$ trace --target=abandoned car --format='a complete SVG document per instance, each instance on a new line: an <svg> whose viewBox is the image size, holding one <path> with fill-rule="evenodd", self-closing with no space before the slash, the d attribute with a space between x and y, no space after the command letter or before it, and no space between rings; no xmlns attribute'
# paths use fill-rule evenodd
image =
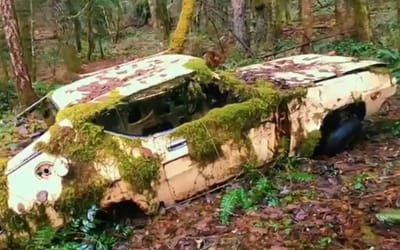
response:
<svg viewBox="0 0 400 250"><path fill-rule="evenodd" d="M48 123L49 127L40 132L32 143L8 161L4 173L7 183L8 206L15 214L44 213L50 224L57 226L95 202L106 208L122 201L131 201L147 214L156 212L160 205L167 206L186 199L205 190L210 187L228 180L241 172L240 164L251 161L259 168L273 162L286 139L288 143L288 154L310 156L317 150L327 154L333 154L352 142L365 117L378 111L387 98L395 94L396 82L382 62L338 56L309 54L283 58L222 72L212 72L201 59L185 55L158 55L140 59L102 70L54 91L20 115L20 124L26 124L27 117L38 110Z"/></svg>

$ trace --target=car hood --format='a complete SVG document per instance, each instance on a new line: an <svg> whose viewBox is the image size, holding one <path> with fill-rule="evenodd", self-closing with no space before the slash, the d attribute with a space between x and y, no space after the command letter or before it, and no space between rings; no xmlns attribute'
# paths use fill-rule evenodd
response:
<svg viewBox="0 0 400 250"><path fill-rule="evenodd" d="M55 90L51 96L52 100L60 110L68 106L81 103L94 102L108 96L114 91L118 91L119 95L124 96L129 96L141 91L173 80L180 77L192 74L194 71L186 67L185 64L196 57L186 55L164 55L152 56L135 60L98 71L93 73L88 76Z"/></svg>

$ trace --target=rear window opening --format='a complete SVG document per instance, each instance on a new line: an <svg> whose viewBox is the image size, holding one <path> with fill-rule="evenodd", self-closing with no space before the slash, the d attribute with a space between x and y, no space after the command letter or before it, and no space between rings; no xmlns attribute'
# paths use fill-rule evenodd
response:
<svg viewBox="0 0 400 250"><path fill-rule="evenodd" d="M200 118L206 114L210 109L221 107L231 103L240 102L230 91L222 91L216 83L212 83L199 85L191 81L188 81L164 93L146 98L136 101L121 103L114 108L101 113L93 122L98 125L103 126L105 130L126 135L135 136L147 136L169 130L177 127L183 124Z"/></svg>

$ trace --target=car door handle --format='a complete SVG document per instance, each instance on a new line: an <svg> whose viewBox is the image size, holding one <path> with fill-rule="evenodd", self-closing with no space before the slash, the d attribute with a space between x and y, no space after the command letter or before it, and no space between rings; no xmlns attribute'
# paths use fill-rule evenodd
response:
<svg viewBox="0 0 400 250"><path fill-rule="evenodd" d="M170 152L180 149L187 146L187 144L186 139L179 139L174 141L168 145L167 146L167 150Z"/></svg>

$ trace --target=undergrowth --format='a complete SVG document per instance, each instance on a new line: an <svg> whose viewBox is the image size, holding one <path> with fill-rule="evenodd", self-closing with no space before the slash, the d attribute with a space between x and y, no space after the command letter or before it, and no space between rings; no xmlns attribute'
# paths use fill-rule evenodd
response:
<svg viewBox="0 0 400 250"><path fill-rule="evenodd" d="M107 223L97 218L99 210L95 205L89 208L85 217L74 219L67 224L60 230L56 231L51 227L45 227L37 230L32 240L22 243L24 249L35 250L49 249L58 250L108 250L113 248L120 241L128 239L131 233L131 229L127 226L121 223L112 222Z"/></svg>
<svg viewBox="0 0 400 250"><path fill-rule="evenodd" d="M237 209L241 209L245 211L257 210L259 205L264 205L274 207L282 205L286 203L290 203L295 201L294 195L300 195L303 193L298 190L294 190L293 192L283 192L285 180L291 183L306 182L314 181L314 176L306 172L300 170L298 164L301 162L295 157L287 157L287 161L279 161L273 168L276 173L271 172L268 178L253 165L248 163L242 165L242 169L246 172L245 180L248 184L248 188L242 187L230 190L229 190L223 195L220 206L220 219L221 223L226 225L229 224L230 217ZM312 193L306 192L306 196L312 197Z"/></svg>

